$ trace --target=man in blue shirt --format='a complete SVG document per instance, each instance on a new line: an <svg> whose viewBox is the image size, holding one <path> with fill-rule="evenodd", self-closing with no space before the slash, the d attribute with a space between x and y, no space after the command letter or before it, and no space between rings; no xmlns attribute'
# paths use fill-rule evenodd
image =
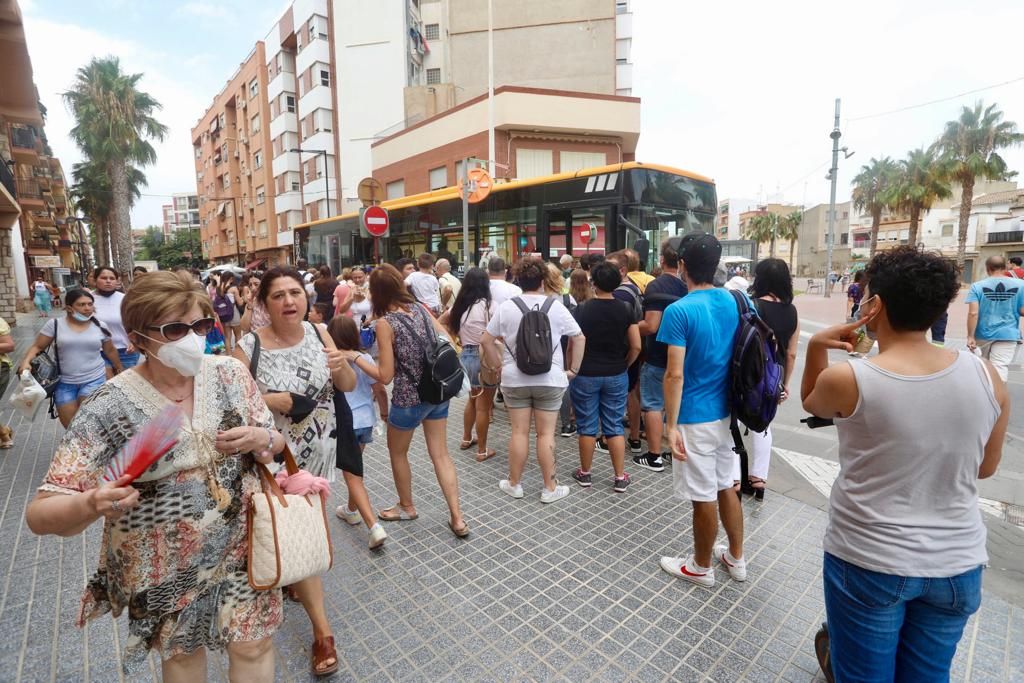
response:
<svg viewBox="0 0 1024 683"><path fill-rule="evenodd" d="M721 245L714 236L705 234L683 236L678 249L688 290L687 296L666 308L656 339L668 345L668 359L664 383L664 400L669 439L676 465L685 481L685 490L693 505L694 554L690 558L661 557L661 568L674 576L708 587L714 586L713 558L722 563L734 580L746 581L746 564L743 558L743 519L741 506L733 490L733 474L737 456L732 448L728 394L730 365L739 316L735 300L729 291L712 286L715 272L721 257ZM714 545L718 530L719 514L728 538L728 544Z"/></svg>
<svg viewBox="0 0 1024 683"><path fill-rule="evenodd" d="M1005 382L1008 378L1008 368L1014 357L1020 338L1020 318L1024 310L1024 282L1011 276L1007 271L1005 259L1001 256L991 256L986 261L987 278L972 284L965 300L970 307L967 322L967 347L971 350L980 349L982 356L990 361Z"/></svg>

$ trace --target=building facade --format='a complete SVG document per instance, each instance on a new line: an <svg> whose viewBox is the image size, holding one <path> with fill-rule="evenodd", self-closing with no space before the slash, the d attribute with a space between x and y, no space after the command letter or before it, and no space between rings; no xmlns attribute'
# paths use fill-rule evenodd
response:
<svg viewBox="0 0 1024 683"><path fill-rule="evenodd" d="M199 214L199 196L193 192L185 192L172 194L172 202L162 206L163 215L162 232L166 238L177 230L199 230L201 226Z"/></svg>
<svg viewBox="0 0 1024 683"><path fill-rule="evenodd" d="M801 206L778 203L768 203L757 206L752 209L739 213L738 218L738 227L739 239L747 239L748 228L751 220L756 216L768 213L777 215L781 218L795 212L803 211ZM795 243L792 247L787 239L778 238L776 243L774 256L787 261L795 271L799 267L795 259L798 248ZM771 254L771 243L768 241L760 243L757 247L757 260L768 258Z"/></svg>
<svg viewBox="0 0 1024 683"><path fill-rule="evenodd" d="M794 277L823 278L827 272L828 252L827 243L829 216L829 204L820 204L804 210L802 220L798 230L794 272ZM851 265L851 247L850 240L851 202L836 203L833 230L832 271L841 273L846 271Z"/></svg>
<svg viewBox="0 0 1024 683"><path fill-rule="evenodd" d="M743 239L740 229L740 215L756 209L760 202L753 199L731 197L719 200L718 211L718 218L716 222L717 237L721 239L736 240Z"/></svg>

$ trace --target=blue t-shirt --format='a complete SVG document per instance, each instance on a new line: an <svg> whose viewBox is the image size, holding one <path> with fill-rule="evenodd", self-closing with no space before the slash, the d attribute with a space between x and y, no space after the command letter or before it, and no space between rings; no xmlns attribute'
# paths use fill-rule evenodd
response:
<svg viewBox="0 0 1024 683"><path fill-rule="evenodd" d="M353 429L369 428L374 426L376 415L373 404L372 385L376 382L360 368L353 364L353 369L357 378L356 387L351 391L345 393L353 418ZM362 354L362 357L372 362L372 358L366 354Z"/></svg>
<svg viewBox="0 0 1024 683"><path fill-rule="evenodd" d="M691 291L682 299L670 305L665 311L656 339L668 345L686 347L683 394L678 420L678 424L694 424L711 422L723 419L730 414L728 403L729 373L739 316L735 299L726 289L716 288Z"/></svg>
<svg viewBox="0 0 1024 683"><path fill-rule="evenodd" d="M1024 281L1015 278L998 276L987 278L972 284L966 298L966 303L978 302L979 306L979 318L975 333L975 339L984 341L1003 340L1015 341L1020 339L1020 311L1024 304Z"/></svg>

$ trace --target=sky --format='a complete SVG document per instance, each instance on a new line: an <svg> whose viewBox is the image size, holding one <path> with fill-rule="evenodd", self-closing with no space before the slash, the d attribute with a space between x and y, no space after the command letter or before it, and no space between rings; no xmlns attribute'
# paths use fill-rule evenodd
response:
<svg viewBox="0 0 1024 683"><path fill-rule="evenodd" d="M1020 58L1019 28L1024 17L1021 0L990 0L982 5L945 0L836 3L815 0L753 1L633 0L633 94L642 98L642 128L636 159L688 169L716 178L719 199L732 197L764 201L780 195L787 202L809 206L829 201L828 171L835 98L842 98L841 140L855 155L839 163L837 200L848 199L850 179L873 157L902 157L909 149L933 143L945 124L977 99L998 103L1008 118L1024 126L1024 62ZM145 169L150 184L132 213L135 228L162 222L161 207L173 192L196 191L190 131L212 100L288 5L285 0L21 0L36 84L48 110L47 135L67 174L81 155L67 135L72 123L59 95L72 84L76 70L94 56L118 55L126 71L144 73L141 86L163 104L157 118L170 128L165 142L155 144L159 162ZM1024 148L1004 154L1012 169L1024 170ZM883 116L877 114L937 100L947 100Z"/></svg>

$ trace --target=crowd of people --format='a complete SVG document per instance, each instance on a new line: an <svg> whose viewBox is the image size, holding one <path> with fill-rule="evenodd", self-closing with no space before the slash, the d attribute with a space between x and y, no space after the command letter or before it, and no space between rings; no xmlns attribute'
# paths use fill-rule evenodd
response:
<svg viewBox="0 0 1024 683"><path fill-rule="evenodd" d="M28 372L33 357L54 343L62 372L53 398L65 433L26 520L35 533L71 536L104 519L99 567L86 588L79 621L129 609L129 635L124 662L129 671L143 665L149 649L160 652L164 681L204 679L206 649L227 649L232 680L271 680L275 672L270 637L283 618L283 599L300 601L312 625L311 671L327 676L340 667L320 576L278 590L256 591L246 582L246 498L261 487L254 463L272 463L287 446L300 468L333 484L339 469L348 492L334 513L347 524L366 526L370 550L386 543L385 523L417 520L408 450L420 428L455 537L470 537L447 435L449 401L425 400L422 386L439 337L456 346L467 386L459 447L480 462L507 456L508 469L495 488L520 500L532 440L542 480L541 504L560 502L572 494L556 473L556 436L577 437L578 461L570 476L578 487L594 487L594 452L609 455L613 476L606 484L615 495L631 490L627 463L656 474L672 468L677 489L692 504L692 554L660 558L663 571L701 586L714 587L716 564L735 582L747 579L741 494L765 498L772 444L771 429L751 434L752 461L742 482L729 379L741 315L716 237L696 232L659 244L658 266L648 275L632 250L549 261L524 256L510 267L497 256L455 278L449 261L426 254L365 270L277 266L261 273L224 271L201 284L192 272L138 272L129 286L108 266L95 269L88 288L66 292L66 317L49 319L17 367ZM990 279L971 287L970 349L981 348L989 360L928 344L926 334L960 290L957 272L947 261L908 247L878 254L851 287L848 322L812 335L800 388L804 409L837 423L841 473L833 491L824 567L826 604L838 679L891 669L922 681L949 666L965 622L979 606L985 532L977 506L977 480L996 471L1009 412L1003 346L1024 309L1024 287L1008 286L1005 262L990 259ZM782 259L764 259L740 296L772 332L782 370L781 402L790 396L800 329L789 268ZM108 463L135 430L169 404L184 412L178 444L137 480L103 481ZM397 499L375 510L364 484L363 450L379 436L385 437ZM879 354L829 365L828 349L851 351L858 333L877 339ZM495 447L489 429L499 406L506 410L512 433L507 447ZM10 374L10 331L0 327L0 370Z"/></svg>

